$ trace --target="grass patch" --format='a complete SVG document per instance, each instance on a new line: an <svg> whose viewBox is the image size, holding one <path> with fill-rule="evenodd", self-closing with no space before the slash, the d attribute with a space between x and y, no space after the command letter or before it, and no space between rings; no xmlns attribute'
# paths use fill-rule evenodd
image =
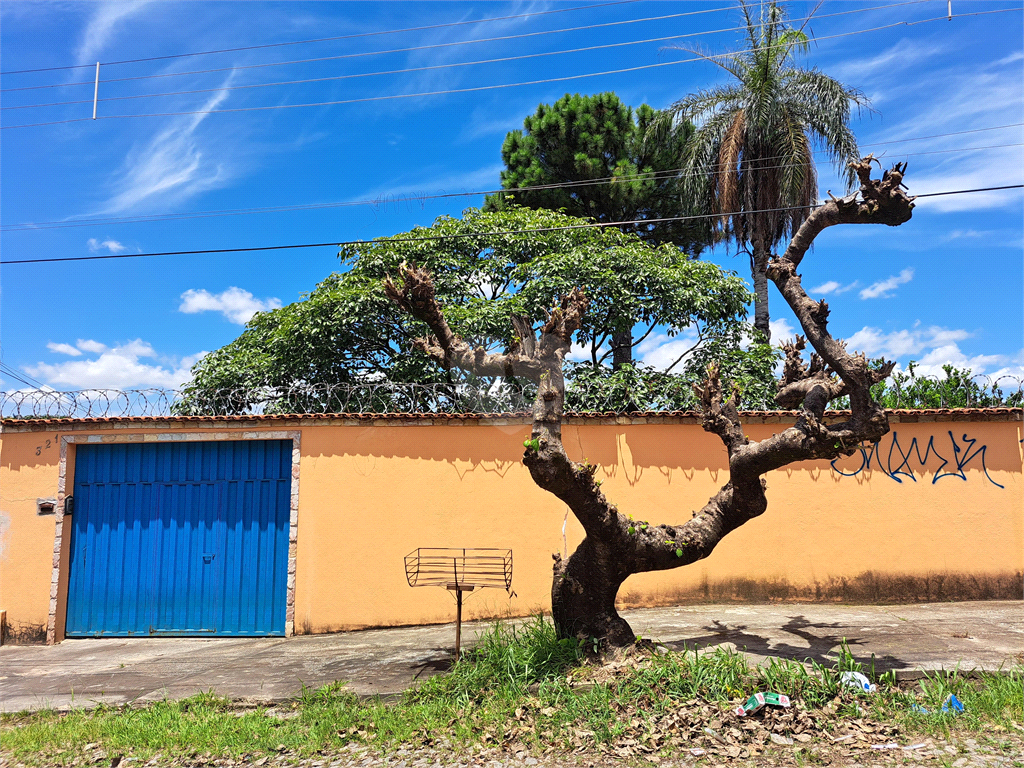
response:
<svg viewBox="0 0 1024 768"><path fill-rule="evenodd" d="M550 752L593 750L624 757L656 753L671 754L702 745L727 757L749 757L785 740L832 742L830 736L847 731L860 740L922 734L947 737L966 732L1014 731L1024 719L1024 676L1021 669L971 678L958 672L931 676L914 684L897 684L892 675L878 677L878 693L860 696L841 685L842 671L863 671L844 646L834 666L774 660L752 669L742 655L720 649L710 652L637 650L618 661L601 665L588 662L579 644L556 638L552 624L538 618L519 626L497 624L446 674L431 678L395 703L358 699L339 684L307 691L291 704L247 709L211 694L139 707L116 707L0 716L0 743L5 754L28 764L67 765L120 757L210 760L221 757L254 761L263 756L333 754L356 742L384 751L403 746L432 746L455 751L492 750ZM760 717L738 718L730 711L754 691L784 692L794 700L794 709L770 712ZM958 716L940 714L941 704L954 693L967 710Z"/></svg>

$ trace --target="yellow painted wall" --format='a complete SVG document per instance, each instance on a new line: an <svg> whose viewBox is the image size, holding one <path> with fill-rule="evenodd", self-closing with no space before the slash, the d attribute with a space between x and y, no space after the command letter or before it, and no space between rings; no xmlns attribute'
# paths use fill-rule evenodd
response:
<svg viewBox="0 0 1024 768"><path fill-rule="evenodd" d="M55 515L37 515L37 498L56 497L58 480L59 447L57 431L18 434L0 433L0 608L6 609L11 638L16 640L41 641L45 636L49 607L55 528Z"/></svg>
<svg viewBox="0 0 1024 768"><path fill-rule="evenodd" d="M706 561L673 571L632 576L619 593L625 603L639 605L695 599L893 597L907 578L927 581L930 597L962 597L955 584L998 582L1018 595L1024 556L1021 421L947 422L897 423L860 474L843 476L824 461L795 465L768 475L769 511L726 538ZM583 532L559 500L537 488L520 461L528 425L385 426L371 422L350 426L278 421L245 426L245 431L301 429L295 632L320 632L354 627L450 621L455 610L451 596L440 588L409 588L402 558L417 547L502 547L514 550L514 597L498 590L483 590L467 598L466 616L519 615L549 607L551 554L567 546L571 552ZM565 426L564 441L570 457L598 464L606 493L623 511L656 524L687 521L727 479L725 453L718 438L692 423ZM57 449L39 449L54 433L6 431L0 449L0 603L15 628L46 626L55 518L36 516L35 499L57 493ZM751 423L745 428L753 439L766 437L786 425ZM835 465L850 474L865 462L853 456ZM202 422L175 424L177 431L202 432ZM92 428L107 436L141 430L133 429ZM233 424L209 424L223 434Z"/></svg>

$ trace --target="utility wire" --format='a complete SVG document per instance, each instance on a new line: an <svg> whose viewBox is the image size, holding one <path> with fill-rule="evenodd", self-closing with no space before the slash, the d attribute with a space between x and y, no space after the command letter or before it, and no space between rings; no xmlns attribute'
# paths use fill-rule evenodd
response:
<svg viewBox="0 0 1024 768"><path fill-rule="evenodd" d="M94 218L76 221L46 221L0 226L1 232L77 228L100 225L159 222L263 213L287 212L363 206L382 206L390 202L408 202L502 194L514 195L518 193L554 189L574 189L582 187L599 186L636 181L660 181L701 174L696 172L686 173L684 167L648 172L601 177L591 179L520 187L446 193L412 195L402 198L395 195L382 195L375 199L233 209L167 214L155 214L127 217ZM1024 146L1022 143L1013 143L920 152L898 152L897 157L912 157ZM759 167L759 171L794 167L794 163ZM935 138L962 134L964 131L919 138ZM1012 126L997 126L968 132L993 130ZM864 144L861 148L883 145L891 142ZM896 141L903 142L918 140L913 137ZM785 156L761 158L767 160L780 159ZM828 152L820 150L812 154L820 155Z"/></svg>
<svg viewBox="0 0 1024 768"><path fill-rule="evenodd" d="M398 29L378 31L320 38L195 52L125 60L107 62L103 62L101 66L107 66L182 58L187 57L289 46L368 37L453 27L569 12L634 3L640 0L616 0L611 2L513 15ZM0 72L0 75L6 75L90 68L95 65L89 64L19 70Z"/></svg>
<svg viewBox="0 0 1024 768"><path fill-rule="evenodd" d="M359 240L234 248L142 253L138 254L116 254L70 257L59 257L39 259L0 260L0 265L138 258L160 256L174 256L270 251L290 249L370 244L378 240L396 243L458 239L519 234L543 233L584 229L597 229L635 224L653 224L677 221L719 218L739 213L748 214L795 210L821 207L816 205L790 206L777 208L649 219L640 219L610 222L597 222L584 224L528 229L442 235L404 237L398 236L381 238L371 241ZM1024 184L1010 185L920 194L913 197L921 198L1024 188Z"/></svg>
<svg viewBox="0 0 1024 768"><path fill-rule="evenodd" d="M407 94L397 94L310 103L180 111L170 112L99 116L95 118L81 118L8 126L0 126L0 130L43 126L81 122L90 120L121 119L147 117L169 117L212 114L251 112L377 102L391 100L468 93L569 81L645 70L732 56L764 49L759 47L744 50L708 56L582 74L511 83L499 84ZM877 27L819 37L817 41L840 38L904 26L948 19L1021 11L1022 7L936 17L913 22L901 21Z"/></svg>
<svg viewBox="0 0 1024 768"><path fill-rule="evenodd" d="M521 39L533 37L589 30L653 21L657 21L730 10L730 7L725 7L632 19L628 19L559 29L534 31L509 35L406 47L393 49L361 52L312 58L226 67L101 80L101 84L233 71L347 59L448 48L480 43L489 43ZM80 81L82 82L50 84L7 89L0 89L1 92L84 85L92 85L95 81ZM931 0L910 0L895 5L908 5L927 2ZM881 6L886 8L895 6Z"/></svg>
<svg viewBox="0 0 1024 768"><path fill-rule="evenodd" d="M696 37L745 30L745 25L727 28L575 48L464 62L456 62L418 67L348 74L324 77L199 89L108 97L96 100L100 103L148 98L243 90L276 86L305 84L399 74L405 74L443 69L516 61L559 55L578 53ZM93 98L49 103L3 106L0 110L26 109L94 103ZM821 19L890 8L894 5L885 5L788 20L794 22ZM931 0L911 0L897 5L912 5ZM369 54L350 54L339 58L344 58Z"/></svg>
<svg viewBox="0 0 1024 768"><path fill-rule="evenodd" d="M14 379L31 388L37 389L47 387L43 383L26 374L22 374L18 372L10 366L5 363L0 362L0 374Z"/></svg>

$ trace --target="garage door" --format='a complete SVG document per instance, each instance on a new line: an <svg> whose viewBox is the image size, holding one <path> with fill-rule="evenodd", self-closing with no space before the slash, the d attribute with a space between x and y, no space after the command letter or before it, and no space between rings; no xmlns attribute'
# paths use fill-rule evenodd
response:
<svg viewBox="0 0 1024 768"><path fill-rule="evenodd" d="M76 454L66 634L70 636L207 635L248 636L285 634L290 506L292 441L288 440L233 441L78 445Z"/></svg>

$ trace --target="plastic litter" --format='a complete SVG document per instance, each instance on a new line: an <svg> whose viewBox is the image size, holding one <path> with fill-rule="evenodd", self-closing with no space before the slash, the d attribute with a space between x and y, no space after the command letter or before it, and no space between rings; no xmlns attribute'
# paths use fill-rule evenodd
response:
<svg viewBox="0 0 1024 768"><path fill-rule="evenodd" d="M953 694L949 694L945 700L941 708L941 713L948 714L959 714L965 711L963 703ZM911 704L911 711L923 714L930 714L928 709L918 704Z"/></svg>
<svg viewBox="0 0 1024 768"><path fill-rule="evenodd" d="M704 727L703 732L717 741L726 746L728 743L725 739L714 730L708 727Z"/></svg>
<svg viewBox="0 0 1024 768"><path fill-rule="evenodd" d="M959 714L965 712L965 707L954 694L949 694L942 706L941 711L943 713Z"/></svg>
<svg viewBox="0 0 1024 768"><path fill-rule="evenodd" d="M921 749L929 746L925 743L919 743L917 744L902 746L902 750L907 751L911 751Z"/></svg>
<svg viewBox="0 0 1024 768"><path fill-rule="evenodd" d="M699 748L691 748L689 751L691 755L696 756L700 756L705 754L706 750Z"/></svg>
<svg viewBox="0 0 1024 768"><path fill-rule="evenodd" d="M741 717L754 714L766 706L776 706L786 708L791 707L791 702L788 696L772 692L760 692L751 696L743 706L737 707L734 711L737 716Z"/></svg>
<svg viewBox="0 0 1024 768"><path fill-rule="evenodd" d="M791 745L795 742L792 738L784 736L774 733L770 733L769 735L772 742L776 744L782 746L786 746Z"/></svg>
<svg viewBox="0 0 1024 768"><path fill-rule="evenodd" d="M853 734L845 734L847 735L840 736L833 739L833 743L839 743L847 741L853 739Z"/></svg>
<svg viewBox="0 0 1024 768"><path fill-rule="evenodd" d="M871 683L866 676L859 672L851 671L846 671L840 677L840 681L845 687L865 693L873 693L877 690L877 686Z"/></svg>
<svg viewBox="0 0 1024 768"><path fill-rule="evenodd" d="M897 743L889 743L885 744L876 744L870 745L870 748L874 750L892 750L900 748Z"/></svg>

